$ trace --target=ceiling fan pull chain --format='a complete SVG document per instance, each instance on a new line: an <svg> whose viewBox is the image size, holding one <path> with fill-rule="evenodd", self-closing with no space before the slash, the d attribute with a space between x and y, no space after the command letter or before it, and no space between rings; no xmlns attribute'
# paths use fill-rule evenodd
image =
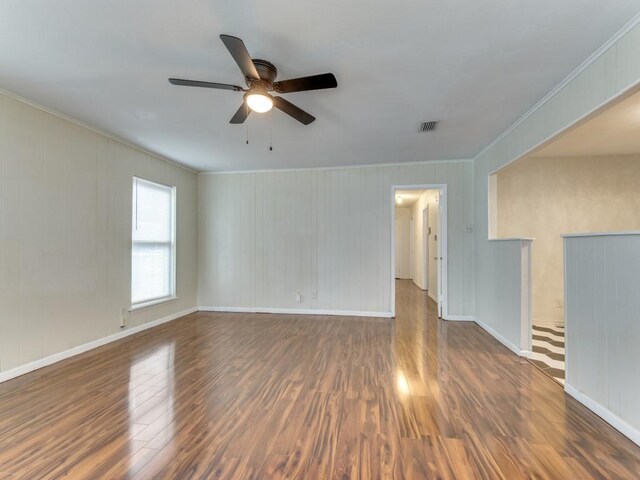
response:
<svg viewBox="0 0 640 480"><path fill-rule="evenodd" d="M272 140L272 111L269 111L269 150L272 151L273 151Z"/></svg>
<svg viewBox="0 0 640 480"><path fill-rule="evenodd" d="M246 143L248 146L249 142L249 129L248 122L245 122L246 128ZM248 107L246 107L247 109L248 111Z"/></svg>

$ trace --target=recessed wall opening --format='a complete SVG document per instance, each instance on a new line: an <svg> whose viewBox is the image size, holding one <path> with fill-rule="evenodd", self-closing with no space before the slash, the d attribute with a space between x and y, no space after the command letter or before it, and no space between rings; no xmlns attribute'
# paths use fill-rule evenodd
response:
<svg viewBox="0 0 640 480"><path fill-rule="evenodd" d="M446 190L444 186L432 185L423 186L395 186L392 190L393 249L392 253L393 265L392 269L394 288L392 288L393 300L391 304L395 306L395 282L404 282L425 293L425 297L436 306L439 317L443 317L446 298L446 212Z"/></svg>
<svg viewBox="0 0 640 480"><path fill-rule="evenodd" d="M532 272L532 351L530 360L558 381L564 384L565 372L565 282L563 235L608 232L640 231L640 92L636 92L601 111L549 143L494 173L489 179L489 234L493 238L533 237Z"/></svg>

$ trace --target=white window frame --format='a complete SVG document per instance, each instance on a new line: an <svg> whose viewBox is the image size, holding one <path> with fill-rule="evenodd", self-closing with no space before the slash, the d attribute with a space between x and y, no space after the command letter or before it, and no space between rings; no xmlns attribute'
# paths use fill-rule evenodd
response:
<svg viewBox="0 0 640 480"><path fill-rule="evenodd" d="M130 294L131 304L130 311L133 311L175 300L177 299L176 292L177 277L176 268L176 236L176 206L177 190L175 186L153 181L139 176L133 176L132 181L132 219L128 225L133 226L133 204L134 192L137 182L143 182L170 189L171 193L171 245L170 254L171 252L170 267L169 294L161 297L149 299L140 302L134 303L132 299L133 291L133 248L135 243L133 239L133 231L130 232L131 247L130 249L131 273L130 277L131 279Z"/></svg>

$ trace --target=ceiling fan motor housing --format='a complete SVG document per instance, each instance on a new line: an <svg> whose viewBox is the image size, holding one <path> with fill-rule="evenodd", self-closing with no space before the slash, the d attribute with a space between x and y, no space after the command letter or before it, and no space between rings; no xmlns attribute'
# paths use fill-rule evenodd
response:
<svg viewBox="0 0 640 480"><path fill-rule="evenodd" d="M268 91L273 89L273 83L277 77L277 70L275 66L271 63L265 60L259 59L251 59L260 77L260 81L246 77L245 79L248 87L250 88L254 86L258 83L262 83Z"/></svg>
<svg viewBox="0 0 640 480"><path fill-rule="evenodd" d="M273 106L306 126L313 122L316 118L280 96L272 96L269 92L275 92L279 94L334 88L338 87L336 77L331 73L326 73L277 81L277 69L271 62L261 59L252 59L241 38L223 34L220 38L243 74L248 90L237 85L196 80L170 78L169 82L174 85L229 90L237 92L245 92L243 103L231 119L230 124L242 124L247 118L251 110L260 113L269 111Z"/></svg>

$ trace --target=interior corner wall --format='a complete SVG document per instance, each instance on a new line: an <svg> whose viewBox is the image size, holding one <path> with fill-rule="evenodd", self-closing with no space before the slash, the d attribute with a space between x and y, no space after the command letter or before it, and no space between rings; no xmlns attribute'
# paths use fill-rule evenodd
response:
<svg viewBox="0 0 640 480"><path fill-rule="evenodd" d="M497 173L498 194L497 203L497 224L499 237L535 237L533 244L533 323L544 324L564 324L564 295L563 234L595 232L640 231L640 191L640 155L618 156L568 157L527 157L512 164Z"/></svg>
<svg viewBox="0 0 640 480"><path fill-rule="evenodd" d="M499 302L495 300L505 295L500 290L500 280L505 274L505 265L493 260L501 258L504 249L510 249L508 242L493 242L488 240L488 178L489 174L522 156L614 98L634 87L640 80L640 63L637 58L640 47L640 24L636 24L629 31L607 49L577 75L521 121L475 158L474 165L475 247L475 316L485 325L518 346L520 336L520 313L506 309L516 301Z"/></svg>
<svg viewBox="0 0 640 480"><path fill-rule="evenodd" d="M472 188L473 166L468 160L388 166L199 175L199 305L206 308L259 310L272 309L318 311L390 313L392 267L391 246L392 233L391 214L393 208L392 185L448 184L449 314L471 315L473 311L473 240L470 231L473 224ZM302 294L302 302L296 302L297 293Z"/></svg>
<svg viewBox="0 0 640 480"><path fill-rule="evenodd" d="M177 300L131 313L128 327L134 327L196 307L197 279L197 179L194 173L8 96L0 94L0 371L4 372L120 332L121 309L130 307L131 289L131 208L132 177L136 175L150 180L177 186Z"/></svg>

